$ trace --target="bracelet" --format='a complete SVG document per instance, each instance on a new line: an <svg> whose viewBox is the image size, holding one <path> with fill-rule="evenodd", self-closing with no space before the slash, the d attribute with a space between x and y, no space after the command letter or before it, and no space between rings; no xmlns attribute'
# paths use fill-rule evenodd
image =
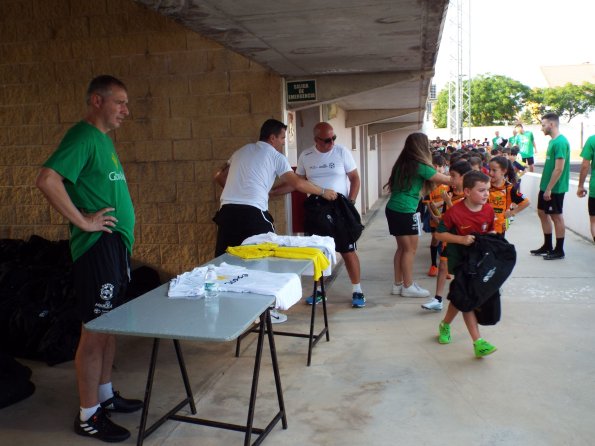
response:
<svg viewBox="0 0 595 446"><path fill-rule="evenodd" d="M321 186L322 192L321 190L320 196L323 196L325 192L325 188L322 188Z"/></svg>

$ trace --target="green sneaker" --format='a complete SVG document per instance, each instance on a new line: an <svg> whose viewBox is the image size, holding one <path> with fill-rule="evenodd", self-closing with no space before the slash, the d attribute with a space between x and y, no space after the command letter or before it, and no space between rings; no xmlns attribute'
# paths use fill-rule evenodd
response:
<svg viewBox="0 0 595 446"><path fill-rule="evenodd" d="M473 342L475 355L478 359L479 358L489 355L495 352L497 348L486 341L482 337Z"/></svg>
<svg viewBox="0 0 595 446"><path fill-rule="evenodd" d="M451 340L450 325L450 324L443 322L441 322L439 326L439 333L438 342L441 344L449 344Z"/></svg>

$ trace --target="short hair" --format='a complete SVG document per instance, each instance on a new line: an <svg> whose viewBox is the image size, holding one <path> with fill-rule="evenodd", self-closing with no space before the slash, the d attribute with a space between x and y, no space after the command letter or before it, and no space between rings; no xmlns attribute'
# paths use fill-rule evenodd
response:
<svg viewBox="0 0 595 446"><path fill-rule="evenodd" d="M458 173L460 175L464 175L468 172L472 170L471 166L468 161L464 160L459 160L450 166L449 171L453 171Z"/></svg>
<svg viewBox="0 0 595 446"><path fill-rule="evenodd" d="M261 125L259 140L267 142L271 135L277 136L281 134L282 130L286 130L287 126L282 122L275 119L268 119Z"/></svg>
<svg viewBox="0 0 595 446"><path fill-rule="evenodd" d="M559 125L559 117L556 113L550 112L552 113L548 113L543 116L542 115L542 120L545 119L553 122L557 125Z"/></svg>
<svg viewBox="0 0 595 446"><path fill-rule="evenodd" d="M517 123L515 126L515 128L519 128L519 126L522 130L523 128L523 127L522 123Z"/></svg>
<svg viewBox="0 0 595 446"><path fill-rule="evenodd" d="M127 91L126 85L120 80L110 75L101 75L96 77L91 80L87 89L86 96L86 103L89 104L90 103L90 99L93 94L98 94L103 97L111 95L111 87L115 85Z"/></svg>
<svg viewBox="0 0 595 446"><path fill-rule="evenodd" d="M441 167L445 165L446 163L444 156L443 156L440 154L434 154L432 158L432 163L433 165Z"/></svg>
<svg viewBox="0 0 595 446"><path fill-rule="evenodd" d="M510 154L512 153L512 149L510 148L504 148L501 150L503 154Z"/></svg>
<svg viewBox="0 0 595 446"><path fill-rule="evenodd" d="M473 156L468 159L470 166L480 166L482 165L482 161L481 157L477 156Z"/></svg>
<svg viewBox="0 0 595 446"><path fill-rule="evenodd" d="M463 175L463 189L472 189L478 182L485 183L490 183L490 177L482 172L472 170Z"/></svg>
<svg viewBox="0 0 595 446"><path fill-rule="evenodd" d="M518 146L512 146L514 147L510 148L510 154L516 156L519 154L520 150Z"/></svg>

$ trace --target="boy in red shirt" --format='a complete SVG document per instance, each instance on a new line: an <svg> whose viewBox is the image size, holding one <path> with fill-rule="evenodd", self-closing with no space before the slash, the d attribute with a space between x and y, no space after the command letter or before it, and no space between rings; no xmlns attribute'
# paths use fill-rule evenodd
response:
<svg viewBox="0 0 595 446"><path fill-rule="evenodd" d="M456 204L445 212L436 233L436 239L448 243L448 266L449 272L453 273L455 268L460 264L464 248L474 243L476 234L494 233L494 210L488 203L490 184L490 178L481 172L475 171L470 171L463 176L463 188L465 199ZM475 356L479 358L490 354L496 351L495 347L483 339L480 334L475 311L463 312L464 320L474 345ZM460 310L450 303L443 320L440 324L438 341L442 344L447 344L451 342L450 325Z"/></svg>

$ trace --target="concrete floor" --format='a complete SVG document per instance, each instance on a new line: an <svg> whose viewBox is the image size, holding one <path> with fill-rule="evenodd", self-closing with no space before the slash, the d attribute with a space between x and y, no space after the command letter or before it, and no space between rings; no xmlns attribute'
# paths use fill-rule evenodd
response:
<svg viewBox="0 0 595 446"><path fill-rule="evenodd" d="M565 260L548 262L528 254L529 249L538 247L543 239L534 209L527 209L512 225L508 235L518 250L518 264L504 288L502 321L497 326L481 328L483 336L499 348L492 356L479 360L473 357L472 344L461 318L453 322L453 342L447 346L435 342L441 314L421 310L420 305L425 300L390 296L395 239L389 237L382 202L376 214L371 218L359 244L367 306L363 309L350 308L351 285L343 268L338 269L336 278L328 290L331 343L321 341L314 351L312 367L306 367L307 342L303 339L276 337L289 426L285 431L278 424L264 444L285 446L322 445L560 445L595 445L595 335L592 327L595 320L595 246L572 233L567 233ZM8 446L84 445L100 443L74 435L71 427L78 406L72 361L54 367L23 361L32 368L37 391L28 399L0 411L0 444ZM245 422L255 348L253 336L244 341L242 357L233 357L234 344L182 343L200 416L236 423ZM127 396L142 397L152 340L120 337L113 383ZM242 445L243 434L169 421L145 441L145 445ZM156 414L180 400L183 392L172 344L163 342L150 413ZM275 394L268 352L265 348L255 423L261 428L275 408ZM415 269L418 283L433 290L435 281L425 275L429 262L429 235L421 238ZM282 329L307 330L310 307L300 304L288 311L289 320ZM134 432L126 444L135 444L140 414L116 414L112 418ZM304 280L304 294L310 290L310 283Z"/></svg>

